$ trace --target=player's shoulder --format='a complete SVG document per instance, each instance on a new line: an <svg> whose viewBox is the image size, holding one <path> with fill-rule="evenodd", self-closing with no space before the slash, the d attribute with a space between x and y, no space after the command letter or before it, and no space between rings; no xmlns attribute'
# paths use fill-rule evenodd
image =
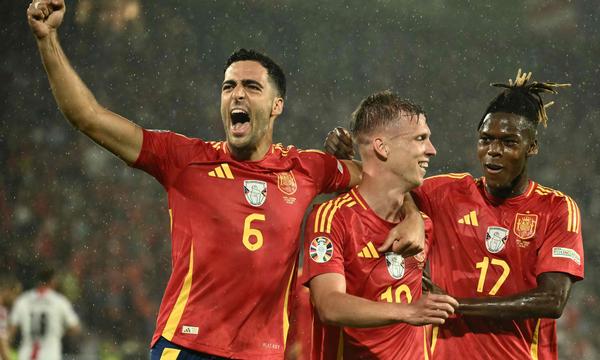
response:
<svg viewBox="0 0 600 360"><path fill-rule="evenodd" d="M314 206L312 212L314 219L316 229L331 229L332 224L345 221L353 214L367 208L364 202L356 192L356 187L347 192L339 195L329 200Z"/></svg>
<svg viewBox="0 0 600 360"><path fill-rule="evenodd" d="M477 186L481 180L475 178L469 173L448 173L436 175L429 177L425 179L422 186L425 188L434 189L438 188L442 186L446 188L454 186L454 187Z"/></svg>
<svg viewBox="0 0 600 360"><path fill-rule="evenodd" d="M542 185L538 183L534 183L532 190L532 194L537 202L541 202L550 207L565 207L579 210L575 201L575 200L568 195L560 191L547 186Z"/></svg>
<svg viewBox="0 0 600 360"><path fill-rule="evenodd" d="M579 208L576 202L568 195L558 190L536 183L535 182L532 192L532 198L539 204L541 204L543 209L548 213L551 218L562 219L567 222L567 230L572 232L579 233L581 226L581 216Z"/></svg>

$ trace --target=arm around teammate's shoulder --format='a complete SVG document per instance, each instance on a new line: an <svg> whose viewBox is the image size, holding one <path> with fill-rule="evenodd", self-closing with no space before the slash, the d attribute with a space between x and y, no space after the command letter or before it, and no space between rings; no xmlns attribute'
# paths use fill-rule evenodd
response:
<svg viewBox="0 0 600 360"><path fill-rule="evenodd" d="M138 126L125 118L108 110L101 106L70 64L59 42L57 30L61 23L65 12L64 0L34 0L30 5L27 12L28 22L37 41L38 48L55 98L61 111L71 124L84 133L97 143L113 153L129 164L135 162L141 149L143 138L142 129Z"/></svg>

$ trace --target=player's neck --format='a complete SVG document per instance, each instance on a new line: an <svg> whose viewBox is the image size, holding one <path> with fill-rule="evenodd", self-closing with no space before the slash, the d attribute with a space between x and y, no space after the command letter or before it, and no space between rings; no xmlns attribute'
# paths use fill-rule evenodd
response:
<svg viewBox="0 0 600 360"><path fill-rule="evenodd" d="M511 198L516 197L525 193L529 186L530 181L525 170L518 177L513 180L509 187L500 188L490 187L487 183L485 184L486 190L489 194L496 198L503 199L507 199Z"/></svg>
<svg viewBox="0 0 600 360"><path fill-rule="evenodd" d="M407 191L405 187L392 187L393 181L389 181L380 177L375 177L363 172L363 179L359 189L360 193L371 209L383 220L393 223L398 223L403 219L404 215L402 209L405 195Z"/></svg>
<svg viewBox="0 0 600 360"><path fill-rule="evenodd" d="M248 147L238 148L234 147L227 143L228 150L230 151L231 155L235 160L242 161L259 161L263 159L271 148L272 142L270 141L263 141L255 147Z"/></svg>

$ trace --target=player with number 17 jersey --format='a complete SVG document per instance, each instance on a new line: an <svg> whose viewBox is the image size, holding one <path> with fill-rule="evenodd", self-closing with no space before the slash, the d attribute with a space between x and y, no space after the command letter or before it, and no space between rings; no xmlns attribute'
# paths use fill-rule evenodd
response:
<svg viewBox="0 0 600 360"><path fill-rule="evenodd" d="M392 252L381 254L375 249L382 245L389 232L396 224L383 220L367 204L356 187L347 193L313 208L305 228L304 269L301 281L306 285L313 277L327 273L338 273L344 275L346 280L346 293L374 301L404 303L410 303L422 295L422 276L426 253L432 226L431 221L425 218L426 240L425 251L415 256L404 259L401 255ZM318 328L313 330L313 344L312 359L332 359L326 355L343 354L344 360L361 359L426 359L428 351L423 328L403 323L373 328L343 328L341 348L336 351L331 351L331 347L338 347L338 341L329 341L323 344L323 338L330 339L336 337L331 334L331 327L322 327L315 313L315 323Z"/></svg>
<svg viewBox="0 0 600 360"><path fill-rule="evenodd" d="M317 151L305 151L274 144L262 160L240 162L232 158L225 142L206 142L170 132L144 130L142 150L134 166L154 176L168 192L168 202L171 219L172 254L172 271L159 312L153 344L162 337L182 347L219 356L250 359L282 359L288 323L288 294L295 270L300 227L304 211L318 193L338 191L348 186L350 176L344 165L331 156Z"/></svg>
<svg viewBox="0 0 600 360"><path fill-rule="evenodd" d="M485 178L474 179L469 173L433 176L425 180L423 185L412 192L419 208L430 216L435 225L429 256L432 280L452 296L459 298L471 298L487 296L508 296L524 292L537 286L536 277L545 272L562 272L570 275L575 282L584 277L584 262L579 209L574 201L564 194L531 181L524 194L506 199L497 198L485 191ZM556 327L555 320L539 318L516 320L507 320L457 315L445 321L444 325L433 329L432 359L463 359L467 350L471 359L557 359Z"/></svg>

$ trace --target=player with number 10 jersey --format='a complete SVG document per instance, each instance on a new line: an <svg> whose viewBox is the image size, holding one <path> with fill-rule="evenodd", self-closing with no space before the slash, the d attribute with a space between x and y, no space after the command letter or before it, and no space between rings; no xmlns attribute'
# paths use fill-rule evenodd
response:
<svg viewBox="0 0 600 360"><path fill-rule="evenodd" d="M381 254L375 249L382 245L389 232L396 224L383 220L371 209L355 187L348 193L314 207L305 227L304 268L302 282L307 283L316 276L328 273L339 273L346 277L346 293L373 301L403 303L410 303L422 295L422 277L427 248L432 226L431 221L425 219L426 240L425 251L415 256L404 259L401 255L392 252ZM341 342L335 341L336 334L332 334L333 326L323 326L315 313L315 327L313 331L313 340L312 359L331 359L342 353L345 360L358 359L427 359L427 350L423 328L404 323L372 328L361 328L343 327Z"/></svg>

